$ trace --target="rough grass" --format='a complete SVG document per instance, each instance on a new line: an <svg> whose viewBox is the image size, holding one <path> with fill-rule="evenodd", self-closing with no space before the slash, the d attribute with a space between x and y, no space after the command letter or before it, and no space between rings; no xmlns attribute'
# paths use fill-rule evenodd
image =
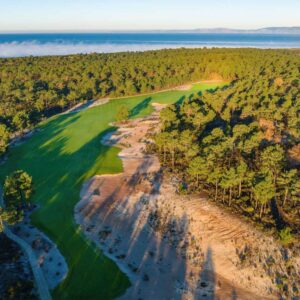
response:
<svg viewBox="0 0 300 300"><path fill-rule="evenodd" d="M182 96L188 96L192 93L197 93L202 90L215 88L217 84L197 84L189 91L176 91L164 92L148 96L140 96L117 100L113 100L104 105L72 114L56 116L39 125L40 131L36 132L30 140L10 150L8 162L0 168L0 179L2 184L6 175L17 169L23 169L33 176L35 191L32 201L41 207L32 216L32 223L46 233L56 244L67 260L69 271L67 278L52 292L54 299L111 299L123 293L130 284L128 279L111 260L106 257L84 237L79 227L75 224L73 215L74 207L79 200L79 192L84 181L96 174L114 173L122 171L121 161L117 156L119 149L112 147L107 147L100 144L101 135L112 129L108 124L114 120L119 105L125 105L131 110L131 117L145 116L153 110L149 102L172 103L182 100Z"/></svg>

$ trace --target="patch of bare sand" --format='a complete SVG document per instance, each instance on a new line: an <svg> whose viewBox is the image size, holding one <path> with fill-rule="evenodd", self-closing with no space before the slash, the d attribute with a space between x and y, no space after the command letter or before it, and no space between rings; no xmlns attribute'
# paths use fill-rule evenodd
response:
<svg viewBox="0 0 300 300"><path fill-rule="evenodd" d="M76 105L62 113L63 114L76 113L88 108L90 108L98 106L103 105L109 102L109 98L101 98L103 99L93 100L87 100L87 101L76 104Z"/></svg>
<svg viewBox="0 0 300 300"><path fill-rule="evenodd" d="M187 84L179 86L174 88L174 90L186 91L190 90L193 86L193 85L201 83L205 84L222 83L223 81L223 79L221 78L217 78L219 79L205 80L194 83Z"/></svg>
<svg viewBox="0 0 300 300"><path fill-rule="evenodd" d="M185 91L190 90L192 88L192 84L185 84L187 85L182 85L175 88L174 89L174 90Z"/></svg>
<svg viewBox="0 0 300 300"><path fill-rule="evenodd" d="M119 174L96 176L84 184L81 193L81 200L75 208L75 220L80 224L86 235L94 241L131 279L132 285L120 299L276 299L276 285L266 273L264 260L273 255L274 258L281 255L275 242L269 237L264 236L239 219L223 211L202 197L179 196L176 192L176 179L164 177L158 160L156 156L146 154L146 144L151 142L147 137L147 133L158 130L158 112L146 118L133 120L121 126L116 132L105 137L102 142L108 145L116 145L122 149L119 155L123 162L124 172ZM257 263L248 263L242 259L250 255L257 257ZM157 111L164 106L156 105Z"/></svg>

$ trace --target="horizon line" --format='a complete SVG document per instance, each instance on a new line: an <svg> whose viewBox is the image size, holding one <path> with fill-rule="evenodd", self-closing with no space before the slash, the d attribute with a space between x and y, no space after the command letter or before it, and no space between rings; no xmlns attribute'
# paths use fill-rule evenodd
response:
<svg viewBox="0 0 300 300"><path fill-rule="evenodd" d="M61 29L52 30L54 29L36 30L9 30L1 31L0 29L0 34L31 34L36 33L34 34L50 33L48 34L55 33L140 33L163 32L189 32L211 30L222 30L246 32L249 31L258 31L268 29L300 29L300 24L299 26L295 25L296 26L271 26L252 28L245 29L226 27L202 27L190 29L131 29L92 29L88 30L86 29L71 29L67 30ZM221 33L226 33L225 31Z"/></svg>

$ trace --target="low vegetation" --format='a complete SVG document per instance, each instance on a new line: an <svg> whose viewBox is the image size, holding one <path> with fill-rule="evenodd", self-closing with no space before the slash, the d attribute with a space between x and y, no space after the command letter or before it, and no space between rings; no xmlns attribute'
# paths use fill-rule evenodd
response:
<svg viewBox="0 0 300 300"><path fill-rule="evenodd" d="M228 86L213 92L208 92L186 99L182 102L167 108L161 112L161 132L155 136L157 149L163 164L174 174L180 177L183 185L187 191L193 192L206 190L212 199L235 209L268 228L276 228L280 233L281 240L286 244L293 242L292 235L299 233L300 199L299 167L300 157L294 157L292 161L289 154L300 142L300 123L299 115L300 107L299 58L294 59L294 64L286 57L286 62L282 64L276 60L268 66L262 60L254 67L253 71L243 78L236 80Z"/></svg>

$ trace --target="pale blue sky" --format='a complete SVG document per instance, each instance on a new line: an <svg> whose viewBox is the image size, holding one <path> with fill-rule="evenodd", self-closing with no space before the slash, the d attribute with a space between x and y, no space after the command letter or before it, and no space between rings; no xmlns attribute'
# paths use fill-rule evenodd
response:
<svg viewBox="0 0 300 300"><path fill-rule="evenodd" d="M0 0L0 31L64 31L81 30L85 31L100 30L134 30L157 29L188 29L214 27L247 28L251 29L270 26L300 26L300 0L172 0L47 0Z"/></svg>

